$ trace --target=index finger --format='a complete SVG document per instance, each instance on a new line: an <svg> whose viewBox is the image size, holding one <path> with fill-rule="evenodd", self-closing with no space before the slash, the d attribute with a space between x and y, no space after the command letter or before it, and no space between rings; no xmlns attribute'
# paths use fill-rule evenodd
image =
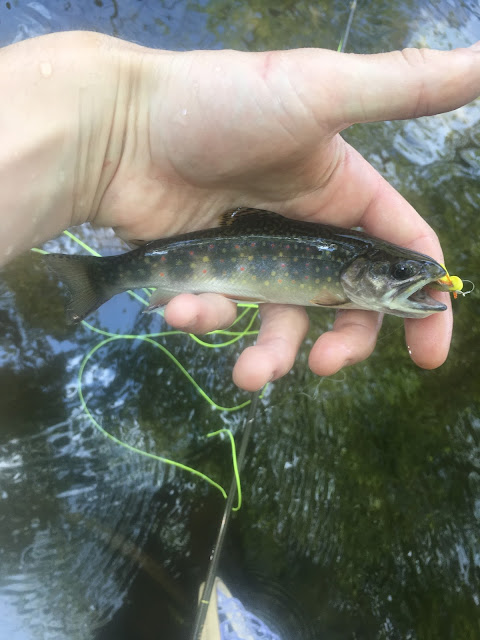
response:
<svg viewBox="0 0 480 640"><path fill-rule="evenodd" d="M437 235L427 223L399 193L381 177L379 187L375 198L371 200L360 220L360 224L369 232L377 236L430 256L444 264L443 253ZM450 345L453 326L453 318L449 293L434 291L430 295L447 305L447 310L422 319L405 319L406 342L409 354L417 365L427 369L432 369L441 365L447 358Z"/></svg>

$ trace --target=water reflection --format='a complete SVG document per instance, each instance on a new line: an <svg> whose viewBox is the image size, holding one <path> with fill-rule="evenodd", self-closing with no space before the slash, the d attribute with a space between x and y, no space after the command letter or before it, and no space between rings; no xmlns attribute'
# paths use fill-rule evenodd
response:
<svg viewBox="0 0 480 640"><path fill-rule="evenodd" d="M244 474L244 508L233 520L220 572L236 596L286 638L369 639L479 638L480 399L479 394L479 298L476 293L455 302L455 332L450 360L437 372L422 372L410 363L398 318L386 318L377 350L368 362L321 381L308 372L304 350L293 373L275 385L262 406ZM187 638L223 503L218 493L183 473L126 452L101 436L82 413L76 390L79 361L99 340L88 329L65 327L61 303L62 292L30 255L7 267L0 282L0 409L0 618L9 638L86 638L111 639ZM211 2L91 2L87 12L81 4L30 3L27 7L1 8L0 39L2 43L59 28L93 28L155 46L177 48L234 46L245 49L322 45L336 48L349 11L345 2ZM479 283L480 247L477 241L480 106L476 103L457 112L419 121L356 126L345 134L435 227L444 243L449 270ZM181 460L228 484L230 463L225 443L206 441L204 434L225 425L237 430L243 416L212 411L173 363L141 342L111 343L93 356L84 374L84 392L89 408L104 427L134 445ZM351 34L350 50L368 52L423 43L442 48L466 44L480 37L480 18L476 2L378 2L360 3ZM184 337L168 337L168 345L213 398L231 406L246 399L231 383L230 370L241 345L225 350L204 350ZM157 331L165 328L160 317L139 316L139 304L121 295L97 312L95 326L123 333ZM310 341L333 320L329 313L313 313ZM103 254L123 249L110 234L96 232ZM71 252L70 241L61 237L49 247Z"/></svg>
<svg viewBox="0 0 480 640"><path fill-rule="evenodd" d="M188 626L201 574L196 574L190 585L183 566L194 550L189 527L192 508L207 492L206 486L199 485L188 475L124 451L98 433L81 409L76 387L81 359L100 338L85 328L66 327L61 304L50 305L52 297L45 297L45 290L61 299L62 292L34 255L20 258L2 272L4 293L0 301L5 339L0 397L3 418L0 463L4 488L0 511L3 558L0 580L0 602L10 618L21 620L22 631L12 637L57 637L59 629L70 637L82 637L104 627L133 591L132 584L139 571L144 582L153 582L173 636ZM220 479L229 477L228 450L223 443L209 444L204 435L228 423L232 429L239 418L228 419L212 412L174 364L141 342L115 341L91 358L83 377L83 394L92 414L107 430L134 446L188 463ZM173 336L168 347L196 370L196 378L212 396L219 382L211 362L218 364L221 371L232 367L231 356L202 350L193 341L186 347L184 337ZM94 320L96 326L131 333L133 329L150 334L165 326L160 315L139 316L140 305L123 295L111 308L128 308L109 321L104 309ZM198 567L204 567L221 501L215 496L210 498L214 515L206 525L203 520L209 509L202 513L202 528L207 536L194 556ZM237 403L245 397L229 383L222 382L222 399ZM104 232L102 240L107 253L120 249L112 235ZM72 250L64 236L48 244L48 250ZM95 243L100 238L86 227L78 231L86 242ZM155 542L154 556L143 550L151 537ZM224 458L216 465L215 456Z"/></svg>

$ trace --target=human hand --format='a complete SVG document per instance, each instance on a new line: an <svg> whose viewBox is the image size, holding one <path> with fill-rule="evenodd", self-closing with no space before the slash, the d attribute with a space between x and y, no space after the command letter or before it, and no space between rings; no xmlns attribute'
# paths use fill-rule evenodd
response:
<svg viewBox="0 0 480 640"><path fill-rule="evenodd" d="M88 219L96 224L112 226L126 239L150 239L216 225L218 213L233 206L249 206L274 210L284 215L346 227L360 225L373 235L430 255L443 262L440 246L434 232L409 204L352 148L337 133L352 123L412 117L450 110L473 100L480 92L480 53L473 48L446 52L409 50L372 56L360 56L316 49L252 54L227 51L174 53L156 52L91 34L83 34L88 60L89 40L100 39L117 72L103 84L96 82L96 107L90 106L91 87L87 86L80 102L80 126L75 155L75 167L83 169L70 207L72 224ZM281 305L261 305L262 323L257 343L242 353L233 372L235 383L251 391L288 372L307 330L307 316L303 308ZM381 321L377 313L364 311L344 311L338 314L332 331L322 334L311 350L309 364L318 375L331 375L346 365L365 359L373 350ZM167 305L164 316L171 325L199 334L231 323L236 315L235 305L221 296L181 294ZM405 320L406 337L413 360L422 367L434 368L446 360L453 321L450 310L422 320Z"/></svg>
<svg viewBox="0 0 480 640"><path fill-rule="evenodd" d="M376 56L345 55L319 49L257 54L230 52L200 52L172 54L158 62L158 74L150 102L150 160L147 183L131 182L133 162L119 168L102 203L106 206L106 218L101 207L98 218L102 224L110 224L110 193L124 204L120 231L125 237L150 238L215 225L218 212L239 204L274 210L282 214L346 227L360 225L374 235L443 260L435 233L416 212L366 161L337 134L350 123L421 116L454 108L473 99L480 91L479 53L467 50L446 53L411 50ZM243 352L234 369L234 380L242 387L253 390L289 371L308 326L305 310L294 306L262 305L262 324L257 343ZM382 319L376 313L358 310L339 312L333 330L319 337L310 354L310 368L319 375L331 375L343 366L366 358L373 350ZM232 323L236 312L234 304L215 295L195 296L186 294L171 301L164 316L173 325L189 331L202 332ZM450 310L423 320L405 320L406 337L412 357L421 367L432 368L444 362L450 342L452 318Z"/></svg>

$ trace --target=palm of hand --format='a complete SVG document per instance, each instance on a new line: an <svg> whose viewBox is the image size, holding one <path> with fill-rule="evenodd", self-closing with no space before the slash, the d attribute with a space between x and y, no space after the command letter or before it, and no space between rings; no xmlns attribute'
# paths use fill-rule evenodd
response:
<svg viewBox="0 0 480 640"><path fill-rule="evenodd" d="M161 88L154 95L149 108L149 139L139 142L125 169L121 164L102 202L101 219L111 215L110 206L114 199L119 231L128 238L153 238L216 224L219 213L234 206L244 205L269 207L297 217L315 217L328 203L336 189L328 187L349 149L329 122L322 124L289 82L279 53L275 63L269 53L269 76L265 77L263 56L245 57L234 52L198 52L182 55ZM351 220L340 220L335 216L336 224L350 224Z"/></svg>

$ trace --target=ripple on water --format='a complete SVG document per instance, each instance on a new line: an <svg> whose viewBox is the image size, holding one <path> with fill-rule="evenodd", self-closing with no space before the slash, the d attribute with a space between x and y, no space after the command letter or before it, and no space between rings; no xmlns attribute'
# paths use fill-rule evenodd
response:
<svg viewBox="0 0 480 640"><path fill-rule="evenodd" d="M147 464L138 456L125 455L118 447L113 447L93 430L83 418L56 425L34 436L8 442L0 447L0 464L4 497L0 502L0 610L9 611L9 618L30 637L49 638L84 638L96 628L105 624L119 608L138 569L138 556L152 526L155 512L150 506L155 492L162 480L155 465Z"/></svg>

